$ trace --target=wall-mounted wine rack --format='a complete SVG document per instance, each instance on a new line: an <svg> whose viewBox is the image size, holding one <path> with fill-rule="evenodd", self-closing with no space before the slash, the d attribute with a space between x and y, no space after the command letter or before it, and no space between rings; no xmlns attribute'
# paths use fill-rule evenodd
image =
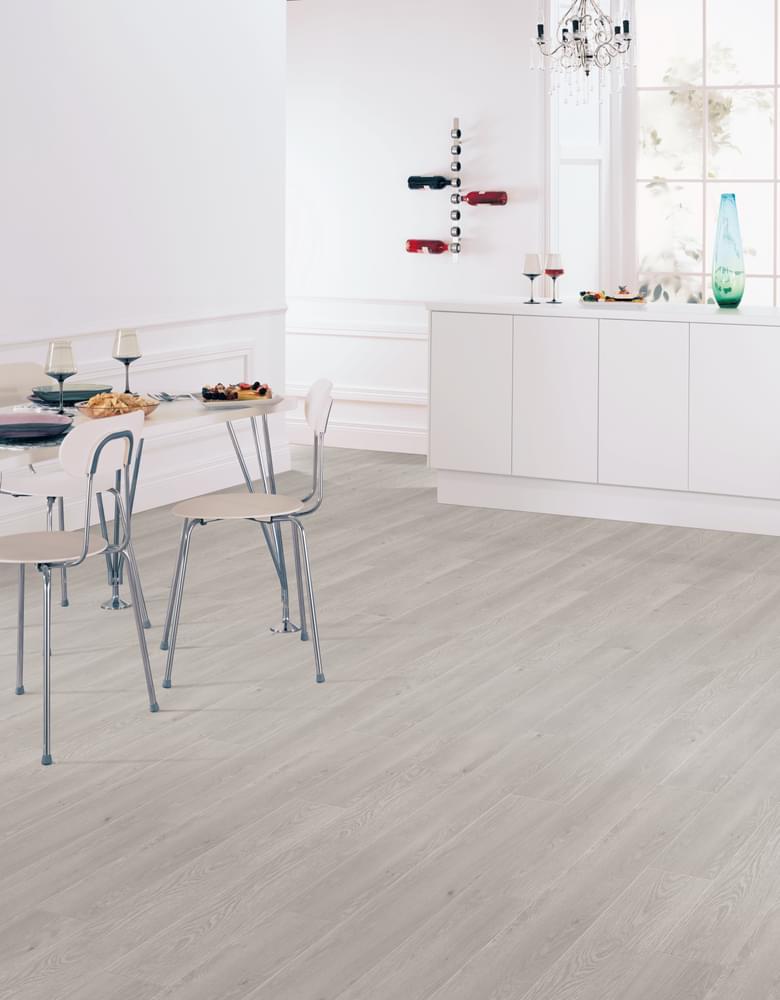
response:
<svg viewBox="0 0 780 1000"><path fill-rule="evenodd" d="M436 255L446 253L457 255L461 253L462 245L462 214L460 206L464 204L472 206L483 205L507 205L508 197L506 191L470 191L462 195L459 190L463 186L460 174L462 167L461 160L463 137L459 119L454 117L450 134L450 154L452 158L450 165L450 176L440 175L414 175L409 177L407 182L409 190L441 190L452 188L457 189L450 194L451 209L450 214L450 242L439 239L413 238L406 240L406 251L410 253L424 253Z"/></svg>

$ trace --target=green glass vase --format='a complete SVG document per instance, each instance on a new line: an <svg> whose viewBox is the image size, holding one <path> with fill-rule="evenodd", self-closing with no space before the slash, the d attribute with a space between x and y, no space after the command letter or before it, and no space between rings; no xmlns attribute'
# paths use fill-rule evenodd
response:
<svg viewBox="0 0 780 1000"><path fill-rule="evenodd" d="M745 271L743 250L735 194L722 194L721 199L713 258L712 288L715 300L721 308L737 308L743 298L745 287Z"/></svg>

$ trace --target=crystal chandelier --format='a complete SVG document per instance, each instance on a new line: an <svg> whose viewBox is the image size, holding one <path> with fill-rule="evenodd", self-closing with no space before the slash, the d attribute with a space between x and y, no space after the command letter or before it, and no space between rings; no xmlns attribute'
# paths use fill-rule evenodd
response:
<svg viewBox="0 0 780 1000"><path fill-rule="evenodd" d="M537 67L542 68L546 62L554 72L561 72L581 76L580 71L584 71L586 89L593 70L621 69L625 71L628 67L627 55L633 42L630 14L627 10L618 24L604 11L596 0L574 0L561 18L551 37L544 24L543 6L541 2L535 42L537 51ZM605 82L606 74L600 73L601 83ZM622 86L622 76L618 75L618 86Z"/></svg>

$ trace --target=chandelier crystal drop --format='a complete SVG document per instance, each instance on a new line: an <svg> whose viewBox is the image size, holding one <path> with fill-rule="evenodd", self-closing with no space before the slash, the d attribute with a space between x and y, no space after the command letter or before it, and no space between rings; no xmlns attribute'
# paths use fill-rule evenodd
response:
<svg viewBox="0 0 780 1000"><path fill-rule="evenodd" d="M571 95L586 100L595 90L622 89L625 74L629 67L629 54L634 40L631 15L628 9L616 24L596 0L574 0L560 19L554 33L550 34L545 24L543 0L540 0L536 37L532 45L532 67L551 69L551 89L556 90L566 86Z"/></svg>

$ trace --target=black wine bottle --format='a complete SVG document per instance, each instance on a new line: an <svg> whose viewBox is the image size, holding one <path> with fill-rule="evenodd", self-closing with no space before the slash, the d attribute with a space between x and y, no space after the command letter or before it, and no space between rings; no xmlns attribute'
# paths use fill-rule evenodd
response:
<svg viewBox="0 0 780 1000"><path fill-rule="evenodd" d="M437 190L452 186L451 179L441 175L427 176L419 176L415 175L408 178L408 185L409 189L421 189L428 188Z"/></svg>

